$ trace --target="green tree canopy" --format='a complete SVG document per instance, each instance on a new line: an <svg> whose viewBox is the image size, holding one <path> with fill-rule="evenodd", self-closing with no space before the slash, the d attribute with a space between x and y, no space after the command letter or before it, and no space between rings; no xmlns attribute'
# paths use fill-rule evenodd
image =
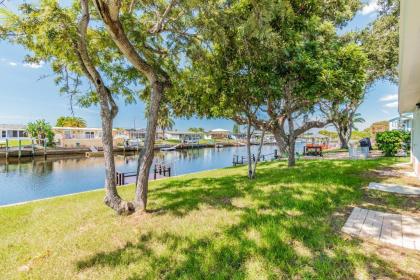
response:
<svg viewBox="0 0 420 280"><path fill-rule="evenodd" d="M240 124L251 124L255 127L273 132L281 150L288 146L292 150L297 136L314 127L322 127L327 122L317 119L317 106L324 99L338 102L350 95L358 95L364 90L366 58L361 48L356 44L341 39L336 32L336 27L340 26L353 16L359 5L359 1L342 1L332 9L330 4L323 1L252 1L238 0L226 2L223 6L211 1L198 17L198 27L203 43L193 46L189 52L190 64L183 74L185 78L180 80L183 84L184 91L176 96L174 110L181 115L190 113L205 117L220 117L229 118ZM294 157L294 151L290 150L288 154Z"/></svg>
<svg viewBox="0 0 420 280"><path fill-rule="evenodd" d="M86 126L86 122L83 118L77 117L68 117L62 116L58 118L56 124L57 127L74 127L85 128Z"/></svg>
<svg viewBox="0 0 420 280"><path fill-rule="evenodd" d="M36 139L39 144L44 144L46 140L48 145L53 145L54 135L53 130L52 132L52 127L47 121L43 120L36 120L38 121L28 123L26 129L28 133L31 137Z"/></svg>

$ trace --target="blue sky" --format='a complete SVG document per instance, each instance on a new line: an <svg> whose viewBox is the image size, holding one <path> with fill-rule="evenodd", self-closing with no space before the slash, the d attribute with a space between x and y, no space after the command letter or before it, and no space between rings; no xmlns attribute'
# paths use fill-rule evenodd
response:
<svg viewBox="0 0 420 280"><path fill-rule="evenodd" d="M0 41L0 123L24 124L37 119L45 119L53 125L59 116L70 115L68 98L64 95L60 95L58 87L54 85L53 77L48 65L24 64L23 59L28 52L21 47ZM397 115L397 86L385 81L378 81L367 93L366 98L359 111L366 120L365 124L360 125L360 129L369 126L372 122L389 119ZM115 127L123 127L128 128L133 127L135 122L137 128L146 126L144 115L144 104L125 105L124 102L119 102L120 112L115 120ZM221 128L232 129L233 122L221 119L201 120L193 118L188 120L184 119L175 119L175 128L179 130L185 130L191 127L203 127L207 129ZM345 27L344 31L362 28L376 17L377 6L375 0L371 0L349 25ZM90 127L100 127L99 109L95 107L88 108L76 108L75 113L86 120Z"/></svg>

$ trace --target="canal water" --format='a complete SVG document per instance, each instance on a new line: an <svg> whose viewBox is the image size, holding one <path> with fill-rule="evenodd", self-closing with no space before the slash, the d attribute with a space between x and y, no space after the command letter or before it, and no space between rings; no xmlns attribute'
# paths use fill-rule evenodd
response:
<svg viewBox="0 0 420 280"><path fill-rule="evenodd" d="M38 199L74 193L96 189L103 187L104 183L104 159L101 157L91 158L79 157L73 158L57 159L51 158L26 162L14 163L0 163L0 205L5 205ZM246 147L226 147L222 148L212 148L177 150L175 151L156 152L154 163L164 163L172 167L172 176L231 166L232 166L233 155L246 156ZM124 157L119 155L115 157L117 171L126 172L135 171L137 164L137 156ZM273 153L277 146L274 145L263 146L262 154L266 154ZM253 146L252 150L256 154L258 146ZM297 147L299 152L302 147Z"/></svg>

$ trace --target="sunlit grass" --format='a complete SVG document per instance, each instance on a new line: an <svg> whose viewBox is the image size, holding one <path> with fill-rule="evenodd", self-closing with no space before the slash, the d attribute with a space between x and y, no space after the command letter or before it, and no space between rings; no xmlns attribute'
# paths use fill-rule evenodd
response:
<svg viewBox="0 0 420 280"><path fill-rule="evenodd" d="M348 240L338 232L344 222L348 207L362 203L366 194L363 187L370 181L364 174L369 170L387 166L396 161L392 159L360 161L301 161L296 168L287 169L284 162L273 162L260 165L257 179L251 182L246 179L244 167L223 169L152 182L150 188L149 213L123 217L117 216L102 203L103 192L99 191L42 201L14 207L0 208L0 274L6 279L20 278L51 279L252 279L304 278L327 279L351 279L363 274L369 279L374 277L394 279L401 278L411 279L415 277L383 259L380 255L366 252L361 243L355 240ZM124 187L119 190L126 199L133 196L133 187Z"/></svg>

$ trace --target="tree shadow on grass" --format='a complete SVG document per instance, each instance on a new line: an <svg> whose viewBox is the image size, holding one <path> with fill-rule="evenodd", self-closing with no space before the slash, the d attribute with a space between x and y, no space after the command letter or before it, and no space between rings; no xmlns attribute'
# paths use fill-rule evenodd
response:
<svg viewBox="0 0 420 280"><path fill-rule="evenodd" d="M299 164L299 168L289 169L276 169L273 164L260 166L257 181L251 182L239 175L214 178L199 178L184 180L176 180L165 183L162 188L153 190L154 199L158 199L167 214L182 216L193 210L198 210L201 204L229 211L234 210L239 214L238 223L222 226L212 235L199 238L171 233L157 233L152 230L141 236L135 244L129 243L122 248L114 251L96 254L87 259L77 262L76 266L79 271L89 268L100 267L138 266L127 279L159 278L170 279L237 279L261 277L275 278L353 279L359 273L367 274L368 278L381 277L415 279L415 275L402 272L390 263L385 262L375 255L364 252L357 240L345 240L334 229L331 223L331 218L334 212L360 199L362 195L361 187L365 179L358 176L363 170L379 166L373 162L354 165L322 161ZM235 198L249 199L248 207L237 207L230 202ZM158 244L166 248L166 253L162 253L154 247Z"/></svg>

